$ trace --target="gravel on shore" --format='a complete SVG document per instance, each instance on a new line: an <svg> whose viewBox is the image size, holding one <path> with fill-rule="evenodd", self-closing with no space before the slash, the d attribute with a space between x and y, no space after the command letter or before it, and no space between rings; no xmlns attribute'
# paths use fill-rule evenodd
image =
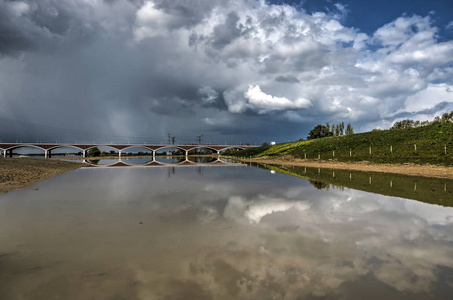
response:
<svg viewBox="0 0 453 300"><path fill-rule="evenodd" d="M56 159L43 159L21 158L0 158L0 193L8 192L30 186L36 182L44 180L59 174L60 174L85 166L81 163L64 161Z"/></svg>
<svg viewBox="0 0 453 300"><path fill-rule="evenodd" d="M432 165L424 164L426 165L414 164L410 163L404 164L379 164L367 162L346 162L324 161L318 161L298 159L284 156L280 158L267 158L269 157L250 159L240 159L241 161L248 162L255 162L269 164L314 167L319 168L338 169L362 171L367 171L389 173L437 178L442 178L453 179L453 167L446 166Z"/></svg>

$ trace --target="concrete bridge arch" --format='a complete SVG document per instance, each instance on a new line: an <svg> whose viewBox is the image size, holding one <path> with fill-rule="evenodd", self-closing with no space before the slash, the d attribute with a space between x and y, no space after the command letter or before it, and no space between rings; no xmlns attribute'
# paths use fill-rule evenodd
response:
<svg viewBox="0 0 453 300"><path fill-rule="evenodd" d="M51 151L60 148L65 147L74 148L82 151L84 157L86 157L86 151L95 147L108 147L117 150L121 158L121 152L130 148L139 148L151 150L155 157L156 151L167 148L176 148L185 151L186 156L188 156L188 152L195 149L210 149L217 152L220 156L220 152L231 148L242 149L252 148L257 146L241 145L181 145L163 144L157 145L135 144L95 144L47 144L41 143L37 144L33 143L0 143L0 150L2 150L5 157L7 156L7 151L12 157L12 150L23 147L30 147L43 150L46 158L51 156Z"/></svg>

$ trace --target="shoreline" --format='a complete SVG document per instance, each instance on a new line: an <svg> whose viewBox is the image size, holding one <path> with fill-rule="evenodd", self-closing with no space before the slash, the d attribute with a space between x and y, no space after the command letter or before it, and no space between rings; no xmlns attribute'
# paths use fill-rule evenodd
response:
<svg viewBox="0 0 453 300"><path fill-rule="evenodd" d="M329 169L349 170L371 172L392 173L411 176L416 176L445 179L453 179L453 167L440 166L436 165L419 165L410 163L406 164L378 164L367 162L348 162L318 161L298 159L290 157L282 157L280 158L264 158L242 159L235 158L242 162L254 162L259 163L292 166L302 166ZM31 186L37 182L45 180L57 175L86 166L82 163L66 161L57 158L51 159L10 158L6 159L0 158L0 194L24 188ZM99 159L105 159L108 157L103 157Z"/></svg>
<svg viewBox="0 0 453 300"><path fill-rule="evenodd" d="M57 159L44 159L22 158L0 158L0 194L6 193L12 191L17 190L31 186L37 182L42 181L63 173L83 167L83 163L65 161Z"/></svg>
<svg viewBox="0 0 453 300"><path fill-rule="evenodd" d="M45 159L41 158L22 157L6 158L0 157L0 194L1 194L29 187L36 183L50 178L79 168L86 167L87 165L81 162L73 162L70 160L81 160L81 157L63 157L65 156ZM84 159L88 160L118 159L118 156L106 156L102 157L88 157ZM141 157L153 157L151 156L144 155L142 156L124 156L122 159ZM196 155L199 156L211 156L209 155ZM162 158L167 156L158 156ZM175 156L178 157L186 157L184 156Z"/></svg>
<svg viewBox="0 0 453 300"><path fill-rule="evenodd" d="M281 158L264 158L238 159L242 162L254 162L259 163L292 166L302 166L329 169L335 169L359 171L373 172L390 173L412 176L416 176L447 179L453 179L453 167L440 166L436 165L420 165L411 163L403 164L379 164L367 162L345 162L323 161L316 161L283 157Z"/></svg>

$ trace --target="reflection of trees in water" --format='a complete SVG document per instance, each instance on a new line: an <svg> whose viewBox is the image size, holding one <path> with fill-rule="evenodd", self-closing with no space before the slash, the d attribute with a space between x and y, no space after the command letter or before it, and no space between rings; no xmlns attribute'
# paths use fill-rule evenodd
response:
<svg viewBox="0 0 453 300"><path fill-rule="evenodd" d="M453 180L449 179L441 179L425 177L399 175L392 173L381 173L360 171L323 169L306 167L292 166L278 166L274 165L252 164L262 168L274 170L286 174L301 177L309 180L309 183L319 190L324 189L338 189L342 190L349 188L389 196L416 200L421 202L451 207L453 207Z"/></svg>
<svg viewBox="0 0 453 300"><path fill-rule="evenodd" d="M98 165L100 160L88 160L88 163L96 165Z"/></svg>
<svg viewBox="0 0 453 300"><path fill-rule="evenodd" d="M212 162L216 160L216 158L212 157L190 157L189 160L197 163L208 163Z"/></svg>
<svg viewBox="0 0 453 300"><path fill-rule="evenodd" d="M178 169L173 166L169 167L167 167L168 173L168 177L172 177L173 176L178 175L176 170ZM204 176L203 172L203 168L205 167L199 166L197 168L193 168L193 170L196 170L196 174L200 176Z"/></svg>
<svg viewBox="0 0 453 300"><path fill-rule="evenodd" d="M324 189L328 189L329 185L323 182L313 180L309 180L309 183L313 185L316 189L320 190Z"/></svg>

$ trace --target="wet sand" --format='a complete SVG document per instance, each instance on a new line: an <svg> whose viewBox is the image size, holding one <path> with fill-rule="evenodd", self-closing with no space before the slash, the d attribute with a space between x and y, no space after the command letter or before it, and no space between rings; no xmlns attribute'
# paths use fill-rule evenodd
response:
<svg viewBox="0 0 453 300"><path fill-rule="evenodd" d="M0 193L8 192L30 186L36 182L44 180L54 176L60 174L82 167L83 163L69 162L56 159L41 159L19 158L0 158Z"/></svg>
<svg viewBox="0 0 453 300"><path fill-rule="evenodd" d="M394 173L406 175L419 176L437 178L444 178L453 179L453 167L434 165L423 165L407 163L409 164L376 164L368 162L345 162L323 161L318 161L298 159L291 157L284 157L278 158L270 158L240 159L240 161L247 162L255 162L269 164L289 165L296 166L302 166L322 168L367 171L389 173Z"/></svg>

